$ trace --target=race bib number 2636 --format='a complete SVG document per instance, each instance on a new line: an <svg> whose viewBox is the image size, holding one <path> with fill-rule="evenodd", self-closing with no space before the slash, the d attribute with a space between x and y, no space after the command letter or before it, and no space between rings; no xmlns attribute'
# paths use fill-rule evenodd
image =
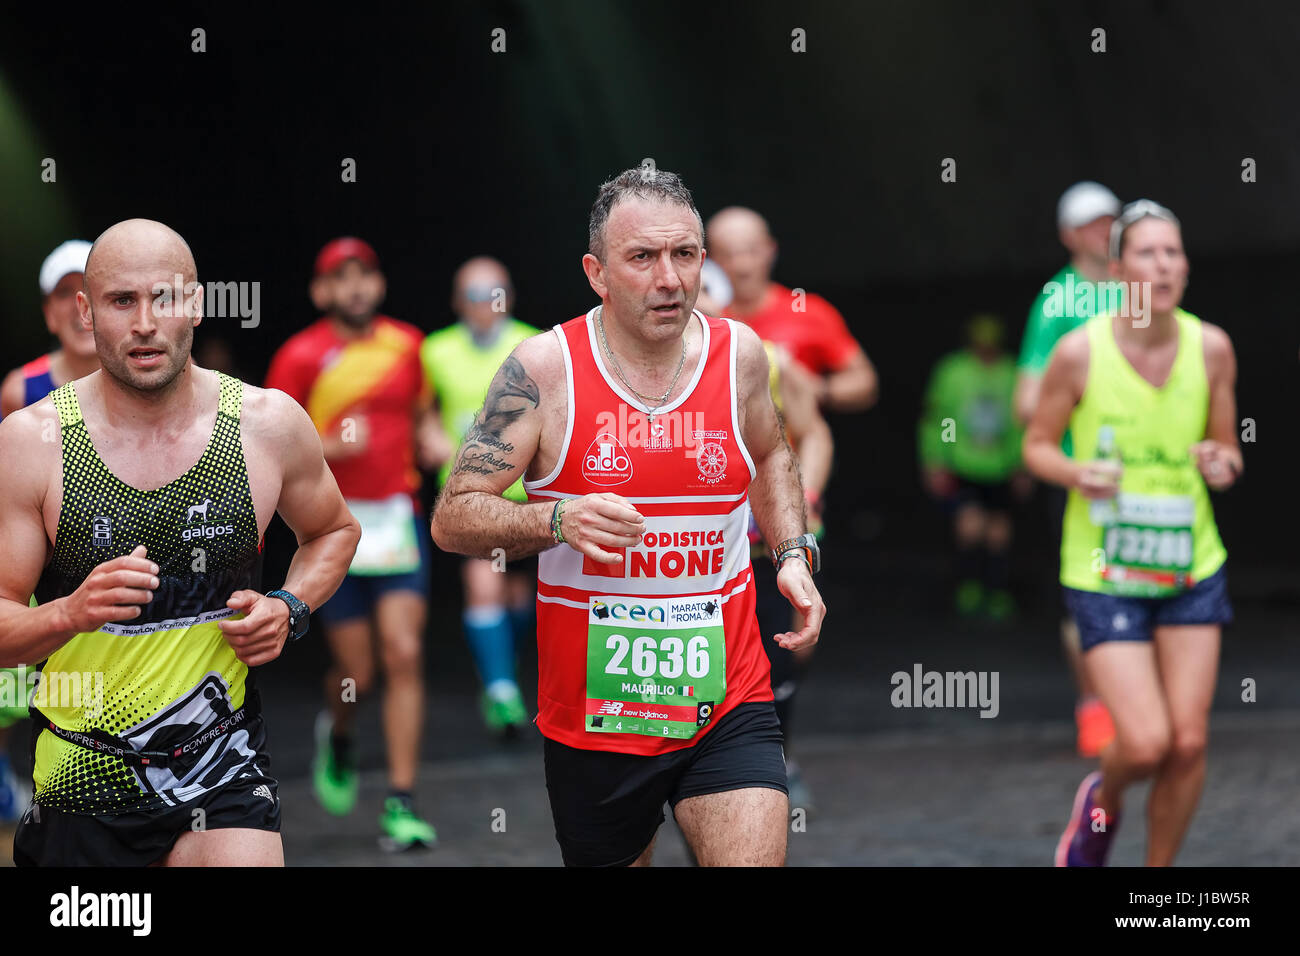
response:
<svg viewBox="0 0 1300 956"><path fill-rule="evenodd" d="M708 723L725 695L725 642L720 594L679 598L635 596L592 596L588 610L588 650L584 730L598 733L630 733L672 739L689 739Z"/></svg>

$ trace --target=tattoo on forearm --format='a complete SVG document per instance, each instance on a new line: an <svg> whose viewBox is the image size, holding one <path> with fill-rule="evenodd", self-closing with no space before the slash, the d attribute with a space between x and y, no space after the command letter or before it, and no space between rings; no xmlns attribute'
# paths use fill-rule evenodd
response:
<svg viewBox="0 0 1300 956"><path fill-rule="evenodd" d="M488 475L499 473L512 467L510 462L489 453L476 454L463 454L457 469L458 472L470 472Z"/></svg>
<svg viewBox="0 0 1300 956"><path fill-rule="evenodd" d="M453 551L479 557L492 557L497 549L504 550L508 560L532 555L555 545L548 528L549 506L519 503L487 490L462 490L455 476L480 476L492 478L526 468L528 462L514 460L516 445L502 437L506 429L540 404L539 388L521 363L513 355L505 360L490 386L483 405L467 433L449 479L435 506L434 524L442 528Z"/></svg>
<svg viewBox="0 0 1300 956"><path fill-rule="evenodd" d="M476 444L496 449L504 452L509 453L514 451L514 444L504 441L489 433L476 427L470 430Z"/></svg>
<svg viewBox="0 0 1300 956"><path fill-rule="evenodd" d="M515 446L501 437L505 429L532 408L538 408L540 397L538 386L515 357L510 355L505 361L491 384L483 406L468 432L452 474L473 473L491 475L510 469L511 463L500 456L512 454Z"/></svg>

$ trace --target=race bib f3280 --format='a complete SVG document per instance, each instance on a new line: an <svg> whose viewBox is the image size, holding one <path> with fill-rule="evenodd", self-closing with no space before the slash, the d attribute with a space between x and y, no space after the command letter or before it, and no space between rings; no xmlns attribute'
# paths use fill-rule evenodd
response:
<svg viewBox="0 0 1300 956"><path fill-rule="evenodd" d="M1193 535L1194 503L1189 496L1149 496L1121 493L1115 498L1114 517L1102 530L1105 565L1101 576L1109 591L1127 596L1157 598L1175 595L1193 586L1194 539Z"/></svg>

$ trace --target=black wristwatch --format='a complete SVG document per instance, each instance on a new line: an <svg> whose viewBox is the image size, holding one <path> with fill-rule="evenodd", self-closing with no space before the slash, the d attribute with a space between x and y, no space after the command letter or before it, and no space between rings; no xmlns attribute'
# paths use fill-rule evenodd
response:
<svg viewBox="0 0 1300 956"><path fill-rule="evenodd" d="M804 560L807 564L811 573L819 573L821 566L820 550L815 535L811 533L805 533L797 537L781 542L772 553L773 560L778 569L785 558L791 556L796 556Z"/></svg>
<svg viewBox="0 0 1300 956"><path fill-rule="evenodd" d="M278 598L285 602L290 611L289 624L289 640L296 641L307 632L309 625L310 610L306 604L289 592L281 589L268 592L266 596Z"/></svg>

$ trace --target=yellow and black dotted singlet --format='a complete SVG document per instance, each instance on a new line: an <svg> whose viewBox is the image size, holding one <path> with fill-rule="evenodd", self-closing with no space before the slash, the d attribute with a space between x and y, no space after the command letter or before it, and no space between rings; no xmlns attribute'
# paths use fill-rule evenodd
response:
<svg viewBox="0 0 1300 956"><path fill-rule="evenodd" d="M216 423L202 457L184 474L160 488L146 492L127 485L110 472L94 449L71 382L52 392L61 425L63 492L54 552L36 591L41 604L74 592L96 566L145 545L148 557L160 567L159 586L139 617L106 625L94 632L78 634L46 660L33 703L38 729L52 722L69 732L103 731L129 742L136 750L160 751L193 737L242 705L253 687L247 666L238 660L215 622L235 615L225 604L234 590L260 588L261 546L240 436L243 382L220 372L220 399ZM42 730L34 742L34 799L39 806L75 813L113 813L154 810L181 804L227 782L258 755L262 722L254 719L165 767L132 768L116 756L92 751Z"/></svg>

